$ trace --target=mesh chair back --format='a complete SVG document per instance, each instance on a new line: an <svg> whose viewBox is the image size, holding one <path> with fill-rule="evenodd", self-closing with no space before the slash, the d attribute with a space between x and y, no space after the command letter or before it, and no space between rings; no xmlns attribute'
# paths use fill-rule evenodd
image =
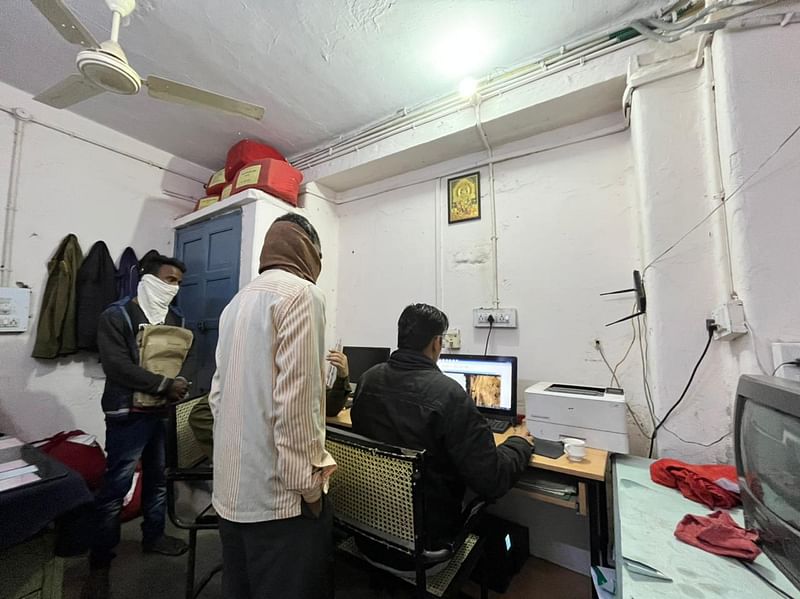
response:
<svg viewBox="0 0 800 599"><path fill-rule="evenodd" d="M205 455L199 445L189 424L189 415L196 404L207 396L200 396L171 406L170 419L171 432L174 436L169 448L168 464L172 467L180 469L188 469L196 466L205 459Z"/></svg>
<svg viewBox="0 0 800 599"><path fill-rule="evenodd" d="M335 507L335 518L341 523L382 541L387 542L406 552L414 551L415 529L415 500L422 502L414 493L421 494L421 485L414 485L420 479L423 453L387 446L341 430L328 428L326 447L337 463L337 468L332 477L330 491Z"/></svg>

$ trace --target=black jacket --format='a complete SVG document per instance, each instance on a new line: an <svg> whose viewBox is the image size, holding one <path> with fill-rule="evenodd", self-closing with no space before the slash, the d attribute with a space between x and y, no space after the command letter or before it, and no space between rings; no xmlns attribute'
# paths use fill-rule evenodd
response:
<svg viewBox="0 0 800 599"><path fill-rule="evenodd" d="M111 304L117 300L116 268L106 245L103 241L99 241L94 244L78 270L76 282L77 308L76 312L77 340L78 348L91 351L97 351L97 335L99 318L103 311Z"/></svg>
<svg viewBox="0 0 800 599"><path fill-rule="evenodd" d="M162 395L168 393L172 380L151 372L139 366L139 354L136 339L136 333L141 325L148 322L141 308L130 297L113 304L101 314L99 321L97 338L101 363L106 376L105 386L102 398L102 406L107 418L125 418L131 411L134 390L154 395ZM165 319L165 324L173 326L184 326L183 318L171 308ZM192 349L184 364L190 363Z"/></svg>
<svg viewBox="0 0 800 599"><path fill-rule="evenodd" d="M467 487L480 496L491 499L504 495L524 471L532 453L532 446L522 437L512 437L497 448L488 424L466 393L456 382L444 375L430 359L420 353L407 350L393 352L388 362L371 368L362 376L355 396L351 415L354 432L379 441L411 449L426 450L425 509L429 548L442 548L458 533L463 523L461 514L462 504Z"/></svg>

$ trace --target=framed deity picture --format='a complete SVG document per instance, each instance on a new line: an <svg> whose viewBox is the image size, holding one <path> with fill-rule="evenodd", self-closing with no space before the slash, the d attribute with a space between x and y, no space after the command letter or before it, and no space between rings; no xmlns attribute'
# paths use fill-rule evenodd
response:
<svg viewBox="0 0 800 599"><path fill-rule="evenodd" d="M448 223L453 223L479 219L481 218L480 206L480 172L473 173L449 179L448 182Z"/></svg>

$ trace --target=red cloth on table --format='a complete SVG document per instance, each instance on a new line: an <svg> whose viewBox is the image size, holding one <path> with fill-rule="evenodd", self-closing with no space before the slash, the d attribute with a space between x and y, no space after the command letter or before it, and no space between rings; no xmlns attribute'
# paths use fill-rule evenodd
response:
<svg viewBox="0 0 800 599"><path fill-rule="evenodd" d="M739 494L721 487L717 482L724 479L730 486L738 486L735 466L723 465L694 465L671 459L660 459L651 464L650 473L653 481L662 485L673 488L678 488L683 495L689 499L705 505L711 509L723 508L730 509L740 504Z"/></svg>
<svg viewBox="0 0 800 599"><path fill-rule="evenodd" d="M696 516L688 513L678 524L674 533L677 538L686 543L716 555L727 556L752 561L760 555L761 551L756 544L759 537L757 532L741 528L727 512L717 511L707 516Z"/></svg>

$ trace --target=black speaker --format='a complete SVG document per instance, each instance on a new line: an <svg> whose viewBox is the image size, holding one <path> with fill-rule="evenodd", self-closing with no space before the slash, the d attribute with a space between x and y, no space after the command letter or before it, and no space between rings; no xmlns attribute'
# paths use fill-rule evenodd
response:
<svg viewBox="0 0 800 599"><path fill-rule="evenodd" d="M504 593L507 589L512 579L520 570L529 556L529 541L528 528L512 522L490 515L485 515L478 527L477 532L484 540L484 555L471 576L474 581L479 582L485 577L487 585L493 592Z"/></svg>

